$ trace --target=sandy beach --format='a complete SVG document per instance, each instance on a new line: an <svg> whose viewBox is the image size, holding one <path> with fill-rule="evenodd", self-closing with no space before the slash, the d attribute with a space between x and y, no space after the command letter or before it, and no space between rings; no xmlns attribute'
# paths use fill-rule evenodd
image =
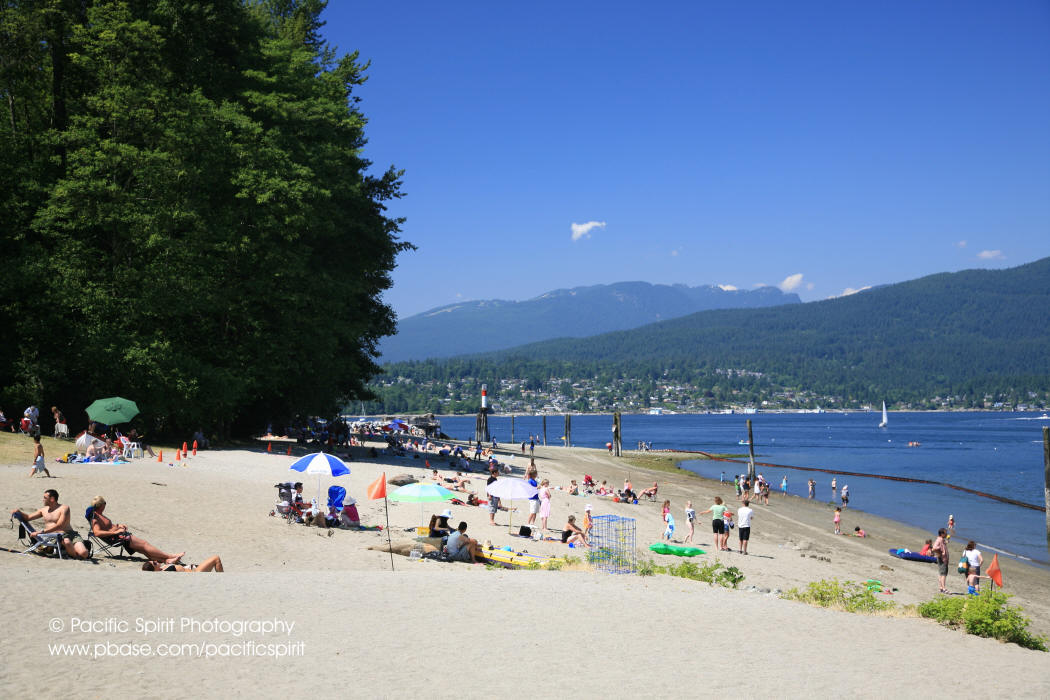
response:
<svg viewBox="0 0 1050 700"><path fill-rule="evenodd" d="M142 572L140 558L69 561L20 554L14 530L0 538L3 619L11 625L0 646L0 676L10 697L48 687L48 695L91 697L215 697L241 688L261 697L327 693L388 697L595 696L669 695L685 690L780 696L947 697L967 682L1015 697L1050 696L1050 655L943 628L932 621L908 617L875 617L824 610L779 598L773 593L821 579L882 580L902 606L937 595L936 566L891 558L888 547L919 548L931 534L852 510L844 512L843 530L863 526L867 539L833 535L829 504L773 495L769 506L756 505L750 556L714 552L708 518L699 517L695 543L710 552L699 559L739 567L747 578L736 591L670 576L616 576L585 571L525 571L411 560L395 555L366 548L385 542L385 532L312 529L271 516L277 481L294 480L283 447L206 451L174 466L145 458L124 465L54 464L57 445L45 439L53 479L27 477L30 449L26 439L26 457L0 466L5 509L36 510L45 489L54 488L73 511L73 526L86 535L83 511L97 494L108 500L107 515L165 551L186 551L187 563L220 554L226 573L167 576ZM562 488L587 473L618 488L628 471L637 490L657 480L683 532L682 510L688 498L700 512L719 494L736 508L732 487L682 474L645 472L599 450L537 447L539 476ZM659 503L617 504L606 498L554 492L550 525L560 530L570 512L580 518L588 502L596 513L636 517L639 549L659 540L663 529ZM322 480L322 488L338 482L357 500L363 524L384 525L383 501L368 501L364 490L382 472L429 478L422 458L363 459L358 449L348 477ZM1009 560L1001 560L1006 587L1031 618L1034 632L1050 635L1050 573ZM561 542L535 542L509 536L505 511L492 528L484 507L450 506L471 537L540 554L571 553ZM419 524L420 505L390 503L389 516L394 542L411 539L405 529ZM965 583L953 570L948 587L962 595ZM515 531L529 511L522 501L514 515ZM475 474L470 487L483 493L485 478ZM316 479L305 477L307 497L317 491ZM519 472L528 461L518 454L511 458ZM426 503L425 517L441 509Z"/></svg>

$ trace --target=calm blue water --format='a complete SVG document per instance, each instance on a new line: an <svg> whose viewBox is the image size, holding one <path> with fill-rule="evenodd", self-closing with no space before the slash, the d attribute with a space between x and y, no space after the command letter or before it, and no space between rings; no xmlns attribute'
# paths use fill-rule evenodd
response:
<svg viewBox="0 0 1050 700"><path fill-rule="evenodd" d="M897 475L950 483L1038 505L1043 505L1043 462L1042 429L1050 420L1040 420L1041 413L890 413L888 429L877 429L881 413L716 415L623 415L623 448L633 450L639 440L652 442L654 449L700 450L719 453L745 453L746 419L752 419L757 461L797 466L801 469L757 468L778 490L783 476L787 475L789 493L805 497L809 478L817 480L817 499L830 500L832 475L805 470L805 466L877 474ZM954 513L957 527L956 540L976 539L986 549L990 547L1050 564L1046 543L1045 514L938 486L895 482L872 478L837 476L838 486L849 484L852 507L930 530L931 536ZM611 438L611 415L572 416L573 444L585 447L603 447ZM705 477L718 479L723 469L731 481L734 471L746 471L746 466L697 460L682 465ZM472 439L475 416L441 417L443 431L453 438ZM516 441L541 432L541 417L515 417ZM490 430L500 442L511 442L510 417L489 416ZM563 416L547 416L548 445L559 444L564 431ZM903 542L901 546L918 547L921 543ZM909 440L922 443L920 447L908 447Z"/></svg>

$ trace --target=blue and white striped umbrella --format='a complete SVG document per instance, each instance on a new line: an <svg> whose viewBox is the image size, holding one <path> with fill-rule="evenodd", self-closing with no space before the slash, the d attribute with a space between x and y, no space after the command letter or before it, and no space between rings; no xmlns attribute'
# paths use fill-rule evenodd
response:
<svg viewBox="0 0 1050 700"><path fill-rule="evenodd" d="M341 476L350 474L350 470L342 460L330 454L319 452L302 457L290 466L291 470L313 475L329 475L333 477Z"/></svg>
<svg viewBox="0 0 1050 700"><path fill-rule="evenodd" d="M349 475L351 471L344 462L335 456L320 452L302 457L291 465L290 469L302 473L317 475L318 479L318 496L315 502L319 508L321 501L321 477L326 475L334 477Z"/></svg>

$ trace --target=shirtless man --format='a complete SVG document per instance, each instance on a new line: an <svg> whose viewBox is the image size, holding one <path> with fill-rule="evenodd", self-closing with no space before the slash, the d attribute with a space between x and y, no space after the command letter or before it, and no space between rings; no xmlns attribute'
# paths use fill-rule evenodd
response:
<svg viewBox="0 0 1050 700"><path fill-rule="evenodd" d="M37 472L42 472L49 478L53 478L46 467L44 452L41 442L41 437L38 435L33 438L35 443L34 448L34 463L29 472L30 477L34 476Z"/></svg>
<svg viewBox="0 0 1050 700"><path fill-rule="evenodd" d="M27 515L20 510L11 511L11 516L25 525L28 531L32 528L26 523L42 517L46 527L40 532L45 533L63 532L60 539L69 557L79 559L87 559L90 555L84 539L74 530L70 526L70 512L69 507L58 503L59 493L53 489L48 489L43 495L43 507L31 514ZM31 537L35 540L38 533L31 533Z"/></svg>

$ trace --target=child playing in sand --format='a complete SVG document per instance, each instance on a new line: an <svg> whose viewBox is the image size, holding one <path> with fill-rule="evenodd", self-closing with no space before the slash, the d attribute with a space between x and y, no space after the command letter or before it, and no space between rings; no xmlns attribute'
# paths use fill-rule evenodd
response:
<svg viewBox="0 0 1050 700"><path fill-rule="evenodd" d="M841 518L841 508L836 506L833 519L834 525L834 534L839 535L841 534L840 524Z"/></svg>
<svg viewBox="0 0 1050 700"><path fill-rule="evenodd" d="M35 435L33 438L35 444L34 449L34 463L28 476L33 477L36 473L41 472L51 479L51 476L45 465L45 461L44 452L39 435Z"/></svg>
<svg viewBox="0 0 1050 700"><path fill-rule="evenodd" d="M864 538L862 537L866 537L866 535L865 531L858 526L856 526L854 530L854 536Z"/></svg>
<svg viewBox="0 0 1050 700"><path fill-rule="evenodd" d="M695 510L691 501L687 501L687 505L685 509L685 515L689 529L687 540L688 543L692 544L693 542L696 514Z"/></svg>

